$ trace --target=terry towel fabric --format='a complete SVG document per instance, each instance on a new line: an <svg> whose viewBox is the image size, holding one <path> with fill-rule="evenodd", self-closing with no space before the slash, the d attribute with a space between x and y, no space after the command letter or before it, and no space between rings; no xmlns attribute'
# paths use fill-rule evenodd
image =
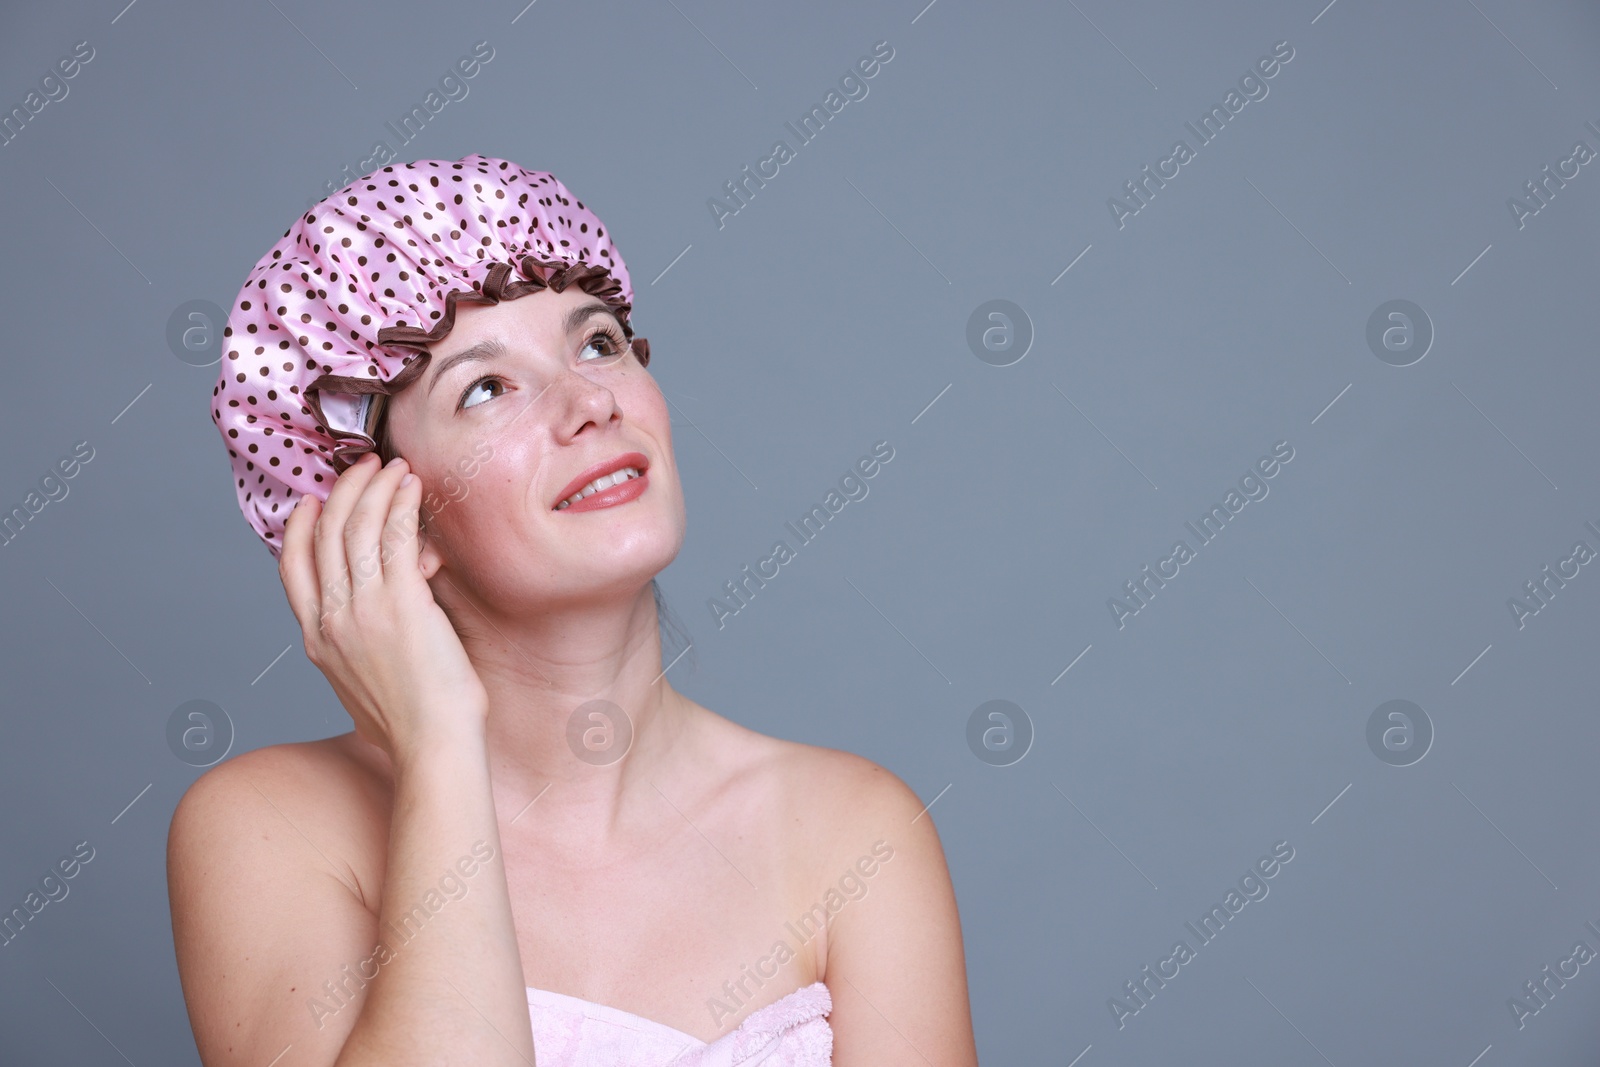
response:
<svg viewBox="0 0 1600 1067"><path fill-rule="evenodd" d="M527 987L527 995L539 1067L754 1067L832 1067L832 1030L825 1017L832 1009L831 997L826 985L819 980L751 1013L736 1029L708 1043L669 1026L621 1010L563 994Z"/></svg>

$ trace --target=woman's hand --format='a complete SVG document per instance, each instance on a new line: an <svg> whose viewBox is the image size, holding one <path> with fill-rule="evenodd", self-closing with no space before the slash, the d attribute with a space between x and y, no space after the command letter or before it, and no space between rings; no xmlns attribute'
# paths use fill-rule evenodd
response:
<svg viewBox="0 0 1600 1067"><path fill-rule="evenodd" d="M487 693L448 617L436 602L419 566L418 527L423 486L399 457L381 470L377 455L368 452L338 478L325 504L310 494L301 497L287 521L278 570L291 606L302 627L307 657L325 674L362 738L383 748L397 764L428 746L463 736L482 736L487 713Z"/></svg>

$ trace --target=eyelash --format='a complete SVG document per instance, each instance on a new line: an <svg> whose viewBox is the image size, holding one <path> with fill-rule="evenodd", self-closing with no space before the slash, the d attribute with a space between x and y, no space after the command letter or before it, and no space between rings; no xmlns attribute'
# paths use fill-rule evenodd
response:
<svg viewBox="0 0 1600 1067"><path fill-rule="evenodd" d="M594 343L597 339L606 338L616 350L608 355L621 355L627 351L627 342L621 331L611 326L603 326L590 335L580 347L580 351ZM465 401L478 387L486 382L494 381L504 385L504 379L497 375L486 375L475 380L468 385L458 398L456 411L465 410Z"/></svg>

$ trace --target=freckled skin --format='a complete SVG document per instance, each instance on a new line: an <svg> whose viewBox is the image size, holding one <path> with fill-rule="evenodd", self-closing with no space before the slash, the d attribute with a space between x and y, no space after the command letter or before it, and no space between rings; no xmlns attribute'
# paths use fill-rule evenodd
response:
<svg viewBox="0 0 1600 1067"><path fill-rule="evenodd" d="M351 446L354 421L352 384L387 392L403 388L420 369L419 351L437 352L452 336L450 293L500 293L507 305L537 294L543 284L590 292L627 321L633 298L630 274L602 221L548 172L528 170L508 161L473 153L458 160L422 160L385 167L348 185L299 217L248 273L223 327L220 368L210 411L229 453L239 505L249 523L276 557L282 548L284 524L297 498L307 493L326 499L337 477L332 451ZM648 363L648 345L638 337L639 363ZM477 306L456 300L454 315Z"/></svg>
<svg viewBox="0 0 1600 1067"><path fill-rule="evenodd" d="M390 441L425 487L436 487L442 499L428 520L421 561L427 575L442 567L445 578L433 581L435 596L448 611L474 612L460 601L487 586L506 599L552 605L631 594L675 559L686 537L687 517L673 449L669 407L651 375L631 353L606 359L606 339L586 340L617 320L596 312L572 335L561 327L567 312L599 303L587 293L570 288L561 293L542 292L492 307L468 309L458 318L446 356L488 339L504 343L508 356L488 363L464 363L449 370L434 385L430 374L391 398L386 416ZM558 494L576 474L598 462L631 450L647 456L646 490L639 498L612 508L567 514L553 509ZM469 407L457 407L470 386Z"/></svg>

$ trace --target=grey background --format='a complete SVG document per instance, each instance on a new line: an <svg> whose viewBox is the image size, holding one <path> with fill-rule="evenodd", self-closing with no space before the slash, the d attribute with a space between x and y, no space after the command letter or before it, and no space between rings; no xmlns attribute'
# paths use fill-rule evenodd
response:
<svg viewBox="0 0 1600 1067"><path fill-rule="evenodd" d="M1580 140L1600 150L1600 11L1579 2L1271 3L716 3L202 4L119 0L3 15L0 106L8 110L80 39L96 56L0 155L5 387L0 392L0 509L10 509L81 439L96 456L0 555L7 637L0 807L0 904L7 910L80 839L96 856L0 956L0 1057L6 1064L196 1064L170 943L163 851L171 809L199 772L168 751L167 717L186 700L214 700L234 724L233 751L344 732L349 721L304 653L271 558L240 517L208 403L216 372L178 360L164 339L169 314L188 299L228 306L249 268L337 172L388 139L402 160L482 153L553 171L608 223L632 272L654 374L671 401L691 534L661 584L696 645L671 676L688 695L754 728L878 760L932 803L960 901L978 1046L983 1063L1589 1064L1600 1054L1600 963L1586 966L1520 1029L1506 1001L1600 926L1595 641L1600 579L1589 564L1520 630L1506 602L1581 539L1597 550L1594 298L1600 163L1587 165L1520 229L1506 202ZM880 439L895 458L746 608L719 630L706 604ZM1105 602L1139 574L1281 439L1295 452L1268 487L1120 630ZM1280 39L1295 50L1268 87L1120 230L1106 201L1170 146ZM1295 858L1123 1028L1108 1006L1278 840ZM895 57L721 230L706 201L757 160L880 39ZM1391 367L1366 345L1367 317L1392 298L1419 303L1437 334L1421 362ZM1024 708L1036 735L1020 763L990 767L966 745L968 715L993 698ZM1420 704L1436 734L1421 762L1391 767L1367 746L1367 718L1392 698ZM968 316L996 297L1021 306L1036 336L1024 360L996 368L967 347ZM386 130L480 39L496 56L410 145Z"/></svg>

